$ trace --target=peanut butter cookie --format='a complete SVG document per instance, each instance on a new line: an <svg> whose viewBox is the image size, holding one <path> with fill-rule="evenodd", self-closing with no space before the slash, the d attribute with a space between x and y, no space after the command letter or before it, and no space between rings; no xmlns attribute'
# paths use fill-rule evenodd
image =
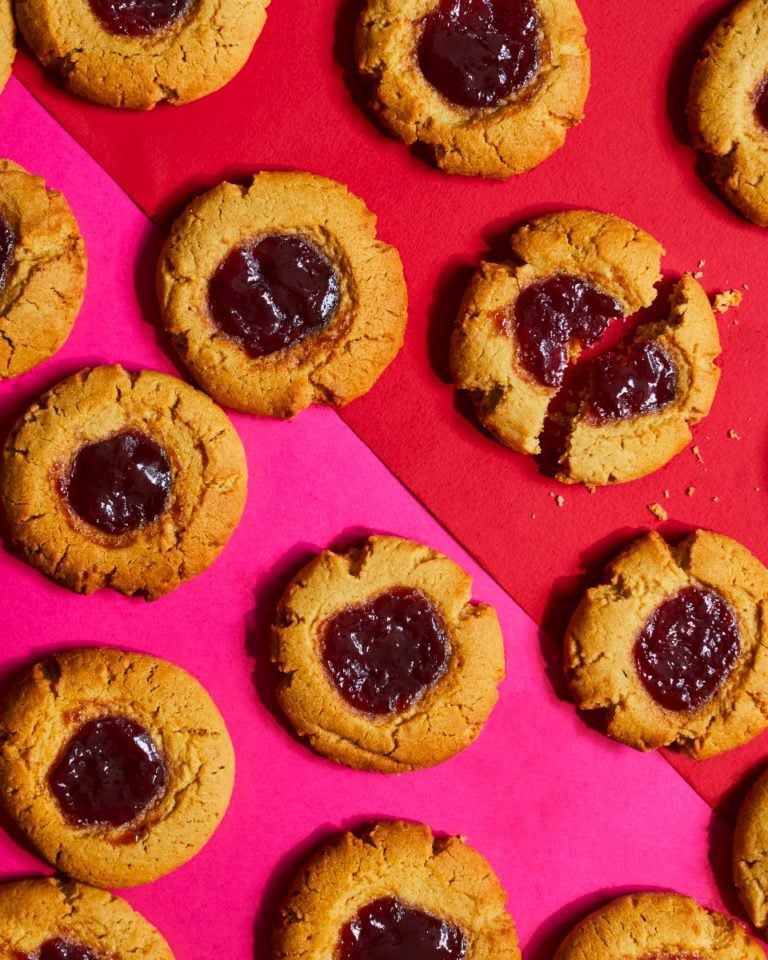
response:
<svg viewBox="0 0 768 960"><path fill-rule="evenodd" d="M163 102L181 104L204 97L225 85L243 68L263 27L269 0L85 0L14 0L18 26L31 48L44 65L55 70L74 93L107 106L145 110Z"/></svg>
<svg viewBox="0 0 768 960"><path fill-rule="evenodd" d="M714 362L721 352L716 319L704 290L690 274L683 277L673 289L668 320L641 325L628 341L570 370L583 348L598 344L612 321L634 313L654 302L663 248L644 231L614 216L587 211L571 211L540 217L513 233L511 246L518 263L482 263L468 287L451 344L451 369L458 388L469 392L481 423L507 447L532 455L547 454L542 466L564 483L609 484L637 479L662 467L691 441L691 426L710 412L720 373Z"/></svg>
<svg viewBox="0 0 768 960"><path fill-rule="evenodd" d="M356 43L357 68L371 87L371 106L387 128L407 144L422 143L433 153L437 165L446 172L503 179L535 167L563 145L568 129L581 121L590 81L590 57L585 41L585 26L575 0L404 0L369 0L359 20Z"/></svg>
<svg viewBox="0 0 768 960"><path fill-rule="evenodd" d="M762 226L768 226L768 9L762 0L742 0L719 24L707 42L693 73L688 102L688 120L694 146L708 157L712 176L728 200L748 219Z"/></svg>
<svg viewBox="0 0 768 960"><path fill-rule="evenodd" d="M487 861L458 837L435 838L427 825L384 820L358 833L345 833L328 842L299 872L282 908L274 942L273 960L326 960L331 957L341 960L364 960L374 955L432 960L521 960L514 925L505 908L506 894Z"/></svg>
<svg viewBox="0 0 768 960"><path fill-rule="evenodd" d="M180 667L152 657L103 647L60 652L32 666L5 700L0 711L0 786L7 811L45 860L71 877L105 887L126 887L150 882L187 862L205 845L226 812L233 786L234 753L223 719L203 687Z"/></svg>
<svg viewBox="0 0 768 960"><path fill-rule="evenodd" d="M340 554L327 550L317 556L291 581L280 603L273 632L273 659L281 675L277 696L293 727L321 754L352 767L394 773L434 765L461 751L477 737L497 700L497 688L504 675L503 642L495 610L485 604L471 605L471 578L452 560L422 545L395 537L371 536L362 547Z"/></svg>
<svg viewBox="0 0 768 960"><path fill-rule="evenodd" d="M746 743L768 727L768 638L765 631L768 596L768 570L738 542L718 534L698 529L677 546L671 546L654 532L639 538L607 567L605 583L587 590L568 627L564 644L566 678L577 705L582 710L597 711L609 735L642 751L673 744L695 759L707 758Z"/></svg>
<svg viewBox="0 0 768 960"><path fill-rule="evenodd" d="M10 74L16 51L15 23L13 16L11 0L0 0L0 93L3 90Z"/></svg>
<svg viewBox="0 0 768 960"><path fill-rule="evenodd" d="M82 304L86 279L86 253L77 223L66 200L58 191L46 189L44 181L9 160L0 160L0 380L16 376L38 365L55 353L67 339Z"/></svg>
<svg viewBox="0 0 768 960"><path fill-rule="evenodd" d="M16 424L4 446L0 476L0 496L5 509L11 541L25 560L61 584L79 593L90 593L105 587L151 599L160 597L207 568L219 554L239 522L246 499L247 469L243 447L227 416L203 394L174 377L150 371L130 374L118 366L85 369L61 382L29 409Z"/></svg>
<svg viewBox="0 0 768 960"><path fill-rule="evenodd" d="M752 924L760 929L768 926L768 770L766 770L755 783L740 808L735 829L733 856L733 877L742 903Z"/></svg>

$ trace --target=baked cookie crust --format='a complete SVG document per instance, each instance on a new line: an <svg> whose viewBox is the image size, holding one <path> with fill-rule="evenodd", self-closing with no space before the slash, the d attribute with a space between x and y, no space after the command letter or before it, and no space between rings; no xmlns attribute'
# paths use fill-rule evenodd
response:
<svg viewBox="0 0 768 960"><path fill-rule="evenodd" d="M752 787L741 806L735 828L733 854L733 878L741 901L752 924L758 928L765 928L768 924L768 771L765 771Z"/></svg>
<svg viewBox="0 0 768 960"><path fill-rule="evenodd" d="M398 251L375 238L376 218L360 200L335 181L306 173L264 172L255 176L249 187L223 183L193 201L172 228L158 266L158 290L164 325L171 335L177 351L203 389L221 403L238 410L265 416L290 417L314 402L341 406L367 392L394 358L402 345L407 315L407 292ZM208 288L211 278L229 251L269 233L298 235L312 242L332 264L339 275L339 306L329 326L280 351L252 359L236 340L222 332L211 317Z"/></svg>
<svg viewBox="0 0 768 960"><path fill-rule="evenodd" d="M462 304L450 347L451 374L459 389L469 392L480 421L500 442L518 452L536 456L542 452L541 440L551 403L560 390L538 382L522 363L513 323L501 322L512 315L517 298L531 284L562 274L585 279L619 304L626 317L654 303L663 248L647 233L619 217L588 211L566 211L535 219L512 234L511 247L517 263L482 263L472 278ZM721 373L714 363L721 350L716 320L705 291L691 275L685 275L673 289L668 320L639 327L633 341L656 341L676 364L677 386L675 402L660 411L623 420L598 423L589 417L583 400L563 419L563 439L555 475L560 482L604 485L637 479L662 467L692 440L690 426L708 415ZM578 344L570 344L570 361L578 358Z"/></svg>
<svg viewBox="0 0 768 960"><path fill-rule="evenodd" d="M487 861L459 837L436 838L426 825L385 820L357 833L345 833L329 841L298 873L282 908L274 940L273 960L325 960L334 956L341 928L364 906L382 897L394 897L408 905L448 920L463 929L468 941L467 956L475 960L519 960L520 956L514 925L505 908L506 894Z"/></svg>
<svg viewBox="0 0 768 960"><path fill-rule="evenodd" d="M692 77L687 108L689 126L694 147L708 156L713 178L727 199L748 219L762 226L768 226L768 131L762 127L755 113L758 92L768 76L768 10L762 0L742 0L719 24L705 45Z"/></svg>
<svg viewBox="0 0 768 960"><path fill-rule="evenodd" d="M179 667L158 658L106 648L62 651L36 664L22 676L0 711L0 785L5 809L45 860L73 878L104 887L126 887L147 883L174 870L194 856L205 844L226 812L233 786L234 753L223 719L207 693L196 680ZM49 773L73 735L89 720L118 715L134 721L147 730L163 756L168 776L164 791L134 822L117 827L106 825L77 826L67 821L48 784Z"/></svg>
<svg viewBox="0 0 768 960"><path fill-rule="evenodd" d="M59 938L81 944L98 955L123 960L136 956L152 960L175 960L168 945L159 932L119 897L83 884L56 878L24 880L0 885L0 951L5 958L33 954L48 940Z"/></svg>
<svg viewBox="0 0 768 960"><path fill-rule="evenodd" d="M218 556L239 522L247 494L247 465L241 441L226 415L205 395L174 377L151 371L128 373L119 366L87 368L59 383L28 410L13 428L3 449L0 490L11 542L26 561L59 583L79 593L91 593L107 586L125 594L157 599L207 568ZM168 504L156 521L121 535L104 533L77 515L61 494L61 484L80 448L128 429L146 434L163 448L171 464L171 490Z"/></svg>
<svg viewBox="0 0 768 960"><path fill-rule="evenodd" d="M83 301L87 271L85 247L75 218L66 200L58 191L47 189L42 178L30 174L12 161L0 159L0 215L15 236L15 243L5 283L0 286L0 380L17 376L40 364L60 349L70 333Z"/></svg>
<svg viewBox="0 0 768 960"><path fill-rule="evenodd" d="M555 955L555 960L612 960L619 957L623 960L659 960L666 957L687 956L710 960L763 960L763 950L738 923L719 913L705 909L693 899L675 893L641 892L616 899L591 914L570 933Z"/></svg>
<svg viewBox="0 0 768 960"><path fill-rule="evenodd" d="M99 103L114 107L142 110L151 109L159 103L181 104L198 99L219 89L232 79L245 64L264 25L269 0L192 0L187 12L167 28L149 36L131 37L108 32L85 0L15 0L15 12L20 31L40 61L57 72L72 92Z"/></svg>
<svg viewBox="0 0 768 960"><path fill-rule="evenodd" d="M16 30L13 16L11 0L0 0L0 93L2 92L9 77L16 52Z"/></svg>
<svg viewBox="0 0 768 960"><path fill-rule="evenodd" d="M277 697L293 727L318 753L355 768L397 773L437 764L466 748L479 734L497 700L497 688L505 673L503 640L495 610L485 604L470 604L472 579L454 561L420 544L394 537L371 536L362 547L340 554L327 550L318 555L291 581L279 605L273 630L272 658L280 674ZM442 616L450 643L450 660L444 674L413 705L403 711L376 717L353 708L340 694L319 654L319 631L330 617L351 606L358 606L399 586L417 590L430 600Z"/></svg>
<svg viewBox="0 0 768 960"><path fill-rule="evenodd" d="M587 591L569 623L564 642L565 675L578 709L600 711L607 734L643 752L671 744L697 760L707 758L746 743L768 727L768 637L765 624L768 599L768 570L737 541L709 531L698 530L674 547L653 531L634 542L607 567L606 582ZM674 711L665 709L650 695L640 678L634 660L634 646L640 631L663 601L691 585L715 590L730 606L739 628L740 650L729 674L710 699L694 710Z"/></svg>
<svg viewBox="0 0 768 960"><path fill-rule="evenodd" d="M495 107L472 109L452 104L427 81L418 64L417 50L423 18L438 7L440 0L369 0L359 20L356 38L356 57L359 73L371 85L370 101L373 111L394 135L408 144L422 143L431 151L438 166L447 173L503 179L535 167L563 145L568 129L581 121L590 81L590 57L585 40L586 28L575 0L536 0L541 26L542 65L530 84Z"/></svg>

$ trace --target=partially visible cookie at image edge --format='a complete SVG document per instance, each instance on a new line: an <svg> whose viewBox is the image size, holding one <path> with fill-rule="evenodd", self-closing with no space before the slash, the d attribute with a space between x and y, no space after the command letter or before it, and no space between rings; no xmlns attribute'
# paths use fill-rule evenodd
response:
<svg viewBox="0 0 768 960"><path fill-rule="evenodd" d="M9 77L16 52L16 39L15 34L16 30L12 8L12 0L0 0L0 92L1 94Z"/></svg>

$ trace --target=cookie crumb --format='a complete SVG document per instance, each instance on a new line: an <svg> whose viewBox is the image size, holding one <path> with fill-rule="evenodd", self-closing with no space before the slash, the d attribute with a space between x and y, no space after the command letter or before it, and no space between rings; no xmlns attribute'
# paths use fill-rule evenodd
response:
<svg viewBox="0 0 768 960"><path fill-rule="evenodd" d="M742 295L740 291L736 290L727 290L715 295L713 303L713 308L715 312L721 314L726 312L732 308L738 307L742 301Z"/></svg>
<svg viewBox="0 0 768 960"><path fill-rule="evenodd" d="M693 496L695 492L695 488L692 486L690 486L686 488L685 492L686 496L691 497Z"/></svg>
<svg viewBox="0 0 768 960"><path fill-rule="evenodd" d="M692 275L696 279L702 279L704 275L702 271L700 270L699 270Z"/></svg>
<svg viewBox="0 0 768 960"><path fill-rule="evenodd" d="M665 499L670 499L671 495L670 490L666 488L663 492L663 494Z"/></svg>
<svg viewBox="0 0 768 960"><path fill-rule="evenodd" d="M591 484L587 484L585 485L587 490L590 494L594 494L596 489L595 485Z"/></svg>
<svg viewBox="0 0 768 960"><path fill-rule="evenodd" d="M534 513L531 514L531 519L534 520L536 519L536 514Z"/></svg>
<svg viewBox="0 0 768 960"><path fill-rule="evenodd" d="M721 501L720 500L719 496L713 496L711 499L713 503L718 503Z"/></svg>
<svg viewBox="0 0 768 960"><path fill-rule="evenodd" d="M659 521L666 521L668 518L668 512L658 503L650 503L647 508Z"/></svg>
<svg viewBox="0 0 768 960"><path fill-rule="evenodd" d="M706 260L702 258L702 259L699 260L698 264L698 268L700 269L704 267L706 263Z"/></svg>
<svg viewBox="0 0 768 960"><path fill-rule="evenodd" d="M565 502L564 496L560 495L559 495L555 497L555 501L558 507L563 507Z"/></svg>
<svg viewBox="0 0 768 960"><path fill-rule="evenodd" d="M692 448L693 455L694 455L700 464L704 462L698 445L694 445Z"/></svg>
<svg viewBox="0 0 768 960"><path fill-rule="evenodd" d="M738 433L733 429L729 429L727 435L730 439L736 440L740 440L741 439Z"/></svg>

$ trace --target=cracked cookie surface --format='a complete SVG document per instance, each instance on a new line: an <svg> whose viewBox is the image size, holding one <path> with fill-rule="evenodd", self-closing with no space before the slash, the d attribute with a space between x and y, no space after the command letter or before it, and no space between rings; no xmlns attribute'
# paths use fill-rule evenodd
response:
<svg viewBox="0 0 768 960"><path fill-rule="evenodd" d="M742 0L719 24L705 45L692 77L687 109L689 126L694 147L707 156L713 178L725 196L745 217L762 226L768 226L768 129L764 124L765 114L760 105L768 78L768 9L762 0Z"/></svg>
<svg viewBox="0 0 768 960"><path fill-rule="evenodd" d="M505 908L506 894L487 861L459 837L435 837L427 825L384 820L356 833L344 833L325 844L300 870L282 907L274 941L273 960L325 960L336 955L342 928L354 919L359 909L388 896L461 928L467 942L467 958L474 960L519 960L520 956L514 924Z"/></svg>
<svg viewBox="0 0 768 960"><path fill-rule="evenodd" d="M438 166L446 172L503 179L535 167L563 145L568 129L581 121L590 81L590 59L585 40L585 26L575 0L535 0L539 24L539 53L537 69L527 83L492 106L470 107L452 102L427 80L419 64L418 49L425 19L439 9L441 0L369 0L359 19L356 40L356 56L359 73L370 85L370 101L373 111L393 134L409 145L418 142L430 149Z"/></svg>
<svg viewBox="0 0 768 960"><path fill-rule="evenodd" d="M733 877L741 901L752 924L758 928L765 928L768 924L768 771L764 771L752 787L741 806L735 827L733 854Z"/></svg>
<svg viewBox="0 0 768 960"><path fill-rule="evenodd" d="M0 92L2 92L9 77L16 52L15 22L13 16L11 0L0 0Z"/></svg>
<svg viewBox="0 0 768 960"><path fill-rule="evenodd" d="M247 466L242 443L228 418L206 395L172 376L149 371L133 374L114 366L85 369L58 384L27 411L12 429L3 450L0 490L11 542L25 560L61 584L79 593L90 593L107 586L127 595L142 595L149 599L160 597L206 569L221 552L240 520L247 492ZM118 534L104 532L76 512L64 491L81 450L132 431L148 438L163 450L170 468L170 489L165 505L155 520Z"/></svg>
<svg viewBox="0 0 768 960"><path fill-rule="evenodd" d="M641 892L616 899L586 917L567 937L555 955L555 960L683 960L761 960L764 956L762 949L739 924L722 914L708 910L692 899L675 893L657 892Z"/></svg>
<svg viewBox="0 0 768 960"><path fill-rule="evenodd" d="M88 0L16 0L15 9L19 28L34 52L44 65L55 70L73 93L108 106L144 110L153 108L159 103L181 104L198 99L217 90L233 78L245 64L264 25L268 0L190 0L181 16L162 29L137 37L109 31Z"/></svg>
<svg viewBox="0 0 768 960"><path fill-rule="evenodd" d="M0 160L0 380L19 375L45 361L61 347L68 337L82 304L86 279L86 256L84 243L69 205L58 191L46 189L44 181L9 160Z"/></svg>
<svg viewBox="0 0 768 960"><path fill-rule="evenodd" d="M126 887L150 882L184 864L203 847L226 812L233 785L235 755L222 717L203 687L180 667L153 657L103 647L59 652L34 665L20 679L4 702L0 716L0 784L6 810L44 859L69 876L103 887ZM123 717L143 727L156 746L165 766L164 785L134 819L114 826L104 822L74 823L50 788L52 773L73 739L88 722L107 717Z"/></svg>
<svg viewBox="0 0 768 960"><path fill-rule="evenodd" d="M564 648L566 678L578 709L598 712L606 732L612 737L642 751L673 744L695 759L703 759L744 744L768 727L768 636L765 629L768 598L768 570L738 542L719 534L698 530L674 547L653 531L634 542L607 567L606 582L587 591L567 627ZM691 588L714 595L719 605L724 601L736 625L738 647L735 657L724 658L719 671L710 671L704 687L707 697L686 709L668 709L641 679L637 643L664 602L686 595ZM660 669L681 687L703 662L707 650L681 647L676 659L661 662Z"/></svg>
<svg viewBox="0 0 768 960"><path fill-rule="evenodd" d="M407 295L400 257L395 249L375 239L376 217L340 183L306 173L267 172L255 176L249 187L223 183L193 201L172 228L158 266L158 288L163 320L177 351L200 385L218 401L237 410L266 416L289 417L315 402L341 406L367 392L394 358L402 345L407 315ZM210 302L210 283L228 254L263 237L295 237L308 242L335 271L338 281L338 303L330 323L291 345L259 357L250 357L242 345L214 322Z"/></svg>
<svg viewBox="0 0 768 960"><path fill-rule="evenodd" d="M113 894L61 878L24 880L0 885L0 955L17 960L38 956L38 951L42 945L58 940L87 949L96 960L129 960L135 956L146 960L173 960L173 954L161 934L123 900Z"/></svg>
<svg viewBox="0 0 768 960"><path fill-rule="evenodd" d="M294 728L318 752L350 767L396 773L438 764L466 747L478 736L497 699L497 688L504 675L504 648L496 611L484 604L471 605L471 578L454 561L420 544L394 537L371 536L362 547L341 554L328 550L318 555L291 581L279 605L273 630L272 658L279 671L278 700ZM448 658L443 669L430 677L411 704L376 715L351 705L330 673L321 651L321 635L333 618L347 611L359 611L371 601L403 588L424 597L438 616L447 638ZM384 641L392 643L391 628ZM373 675L377 670L363 664Z"/></svg>
<svg viewBox="0 0 768 960"><path fill-rule="evenodd" d="M615 303L617 310L626 317L654 303L663 249L650 235L623 219L590 211L568 211L537 218L513 233L510 246L518 263L482 263L473 277L464 298L451 343L451 370L458 388L469 392L480 421L500 442L518 452L538 456L550 428L555 425L560 439L546 469L562 482L601 485L629 481L646 475L665 465L691 441L691 427L710 411L720 374L714 362L721 352L716 318L704 290L690 274L683 277L672 291L668 320L639 327L631 337L631 347L654 344L674 370L674 400L653 412L601 421L593 416L591 406L594 389L590 382L571 398L560 385L546 385L525 366L515 313L523 295L539 285L559 278L578 279ZM566 346L568 364L577 361L583 347L573 335Z"/></svg>

